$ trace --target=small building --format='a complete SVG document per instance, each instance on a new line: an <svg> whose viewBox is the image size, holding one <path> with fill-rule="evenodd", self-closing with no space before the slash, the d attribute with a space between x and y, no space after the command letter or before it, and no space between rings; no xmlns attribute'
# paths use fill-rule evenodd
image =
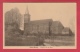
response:
<svg viewBox="0 0 80 52"><path fill-rule="evenodd" d="M71 31L71 29L67 27L65 27L62 31L62 35L70 35L70 36L75 34Z"/></svg>

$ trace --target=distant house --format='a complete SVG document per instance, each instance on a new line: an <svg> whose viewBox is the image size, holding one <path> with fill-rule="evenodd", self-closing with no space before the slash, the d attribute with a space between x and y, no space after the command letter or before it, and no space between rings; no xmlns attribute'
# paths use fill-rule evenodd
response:
<svg viewBox="0 0 80 52"><path fill-rule="evenodd" d="M74 34L71 30L70 28L66 27L62 30L62 35L74 35Z"/></svg>

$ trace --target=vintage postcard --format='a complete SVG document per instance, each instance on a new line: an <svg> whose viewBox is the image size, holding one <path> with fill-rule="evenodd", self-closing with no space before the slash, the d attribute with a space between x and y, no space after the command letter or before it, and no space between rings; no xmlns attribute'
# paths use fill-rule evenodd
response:
<svg viewBox="0 0 80 52"><path fill-rule="evenodd" d="M76 16L77 18L76 10L77 6L76 8L76 3L3 3L3 48L6 49L76 49L77 45L77 36L76 31L77 33L76 26Z"/></svg>

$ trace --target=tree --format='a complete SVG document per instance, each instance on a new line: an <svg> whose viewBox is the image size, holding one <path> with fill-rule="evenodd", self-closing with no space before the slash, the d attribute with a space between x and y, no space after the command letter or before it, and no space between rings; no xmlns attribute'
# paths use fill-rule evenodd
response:
<svg viewBox="0 0 80 52"><path fill-rule="evenodd" d="M18 8L13 8L15 9L11 9L11 10L6 12L5 15L5 24L8 24L17 23L18 25L19 28L20 26L22 15L20 13Z"/></svg>

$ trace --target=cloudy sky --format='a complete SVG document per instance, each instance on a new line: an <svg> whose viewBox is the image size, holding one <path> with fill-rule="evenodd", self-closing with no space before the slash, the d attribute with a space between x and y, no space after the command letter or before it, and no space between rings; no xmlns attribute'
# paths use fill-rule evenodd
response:
<svg viewBox="0 0 80 52"><path fill-rule="evenodd" d="M69 27L70 27L73 32L75 31L75 27L76 23L75 25L76 21L76 3L3 3L3 16L5 12L11 10L13 8L18 8L19 9L21 14L24 14L26 10L26 9L28 5L28 9L31 16L31 20L35 20L48 19L53 19L53 21L59 21L64 25L62 26Z"/></svg>

